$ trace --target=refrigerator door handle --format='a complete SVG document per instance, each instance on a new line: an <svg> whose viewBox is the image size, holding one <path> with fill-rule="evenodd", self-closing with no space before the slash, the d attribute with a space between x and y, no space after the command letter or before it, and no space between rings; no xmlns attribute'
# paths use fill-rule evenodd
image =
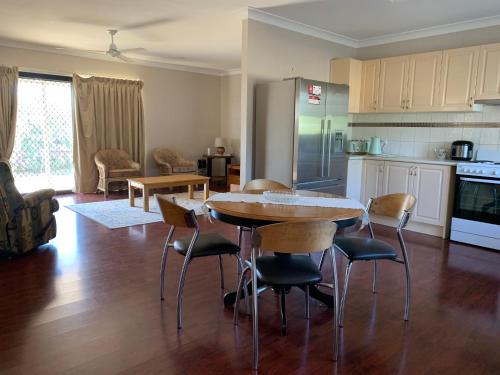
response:
<svg viewBox="0 0 500 375"><path fill-rule="evenodd" d="M331 124L331 120L328 120L327 124L327 128L328 146L328 151L327 170L327 176L330 176L331 170L331 153L332 139Z"/></svg>
<svg viewBox="0 0 500 375"><path fill-rule="evenodd" d="M324 119L322 119L321 122L321 177L324 177L324 173L325 145L325 138Z"/></svg>

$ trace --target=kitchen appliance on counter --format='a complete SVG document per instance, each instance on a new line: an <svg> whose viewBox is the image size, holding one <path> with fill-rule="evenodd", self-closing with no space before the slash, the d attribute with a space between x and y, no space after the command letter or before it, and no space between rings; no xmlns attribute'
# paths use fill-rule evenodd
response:
<svg viewBox="0 0 500 375"><path fill-rule="evenodd" d="M385 141L384 143L379 137L371 137L370 142L369 140L368 154L371 155L380 155L383 153L383 149L385 145Z"/></svg>
<svg viewBox="0 0 500 375"><path fill-rule="evenodd" d="M347 153L354 154L362 155L366 154L368 150L368 141L364 140L350 140L348 143Z"/></svg>
<svg viewBox="0 0 500 375"><path fill-rule="evenodd" d="M451 148L451 159L453 160L468 161L472 159L473 155L473 142L463 140L453 141Z"/></svg>
<svg viewBox="0 0 500 375"><path fill-rule="evenodd" d="M256 85L255 178L270 178L297 189L308 190L345 195L348 159L344 150L344 144L348 123L348 86L297 78Z"/></svg>
<svg viewBox="0 0 500 375"><path fill-rule="evenodd" d="M475 161L457 163L455 195L450 238L455 241L467 243L494 249L500 251L500 151L494 150L483 150L479 149Z"/></svg>

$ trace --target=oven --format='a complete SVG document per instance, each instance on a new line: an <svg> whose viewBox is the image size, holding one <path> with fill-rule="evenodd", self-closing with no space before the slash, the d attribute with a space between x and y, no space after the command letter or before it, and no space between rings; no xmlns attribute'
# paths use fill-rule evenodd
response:
<svg viewBox="0 0 500 375"><path fill-rule="evenodd" d="M492 177L486 177L457 174L456 181L451 233L451 239L453 240L490 248L500 250L500 178Z"/></svg>

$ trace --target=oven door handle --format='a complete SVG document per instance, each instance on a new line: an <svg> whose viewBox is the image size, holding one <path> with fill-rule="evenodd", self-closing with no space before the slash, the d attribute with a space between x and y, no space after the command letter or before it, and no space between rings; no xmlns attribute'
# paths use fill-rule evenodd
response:
<svg viewBox="0 0 500 375"><path fill-rule="evenodd" d="M462 181L473 182L491 184L499 184L500 182L499 180L491 180L474 178L462 177L460 177L461 182Z"/></svg>

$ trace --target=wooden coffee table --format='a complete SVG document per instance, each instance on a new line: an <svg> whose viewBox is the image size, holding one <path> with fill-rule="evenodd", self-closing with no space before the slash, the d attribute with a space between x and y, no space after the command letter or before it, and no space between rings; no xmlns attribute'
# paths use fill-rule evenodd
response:
<svg viewBox="0 0 500 375"><path fill-rule="evenodd" d="M128 185L130 206L134 208L135 202L135 193L134 189L142 189L143 193L144 209L145 213L149 211L149 191L152 189L180 186L188 186L188 195L189 199L193 199L194 186L202 184L204 185L204 198L205 200L209 198L209 177L190 174L183 174L180 175L133 178L128 179Z"/></svg>

